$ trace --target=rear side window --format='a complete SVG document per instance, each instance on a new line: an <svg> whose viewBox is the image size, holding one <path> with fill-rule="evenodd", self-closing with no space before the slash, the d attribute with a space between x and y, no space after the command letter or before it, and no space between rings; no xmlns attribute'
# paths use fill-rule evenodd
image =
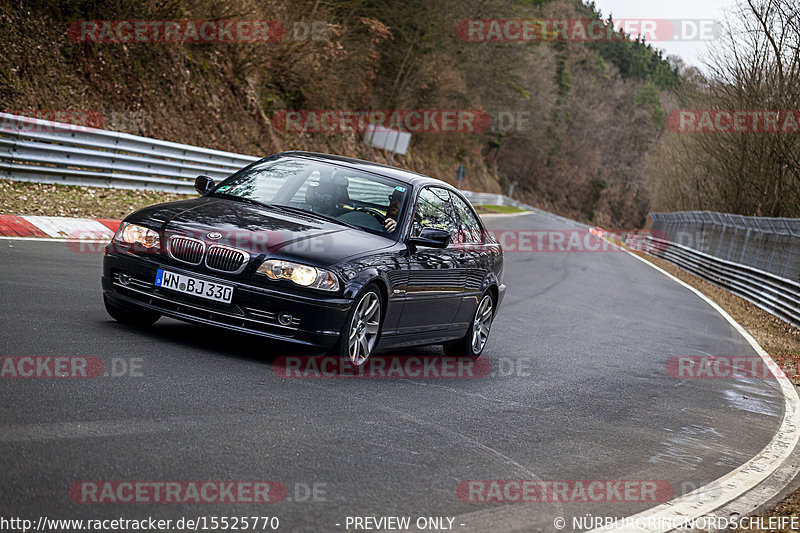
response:
<svg viewBox="0 0 800 533"><path fill-rule="evenodd" d="M471 208L457 195L453 194L451 197L459 222L459 226L457 242L466 243L482 243L483 241L481 226Z"/></svg>

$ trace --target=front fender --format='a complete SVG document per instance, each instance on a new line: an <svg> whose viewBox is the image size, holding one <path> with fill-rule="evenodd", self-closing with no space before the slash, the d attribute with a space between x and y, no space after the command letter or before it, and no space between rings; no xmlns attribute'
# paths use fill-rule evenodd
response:
<svg viewBox="0 0 800 533"><path fill-rule="evenodd" d="M387 290L388 285L384 279L382 278L379 270L375 268L370 268L359 272L351 279L346 283L343 295L345 298L354 299L363 288L368 284L374 281L377 281L382 284L384 290Z"/></svg>

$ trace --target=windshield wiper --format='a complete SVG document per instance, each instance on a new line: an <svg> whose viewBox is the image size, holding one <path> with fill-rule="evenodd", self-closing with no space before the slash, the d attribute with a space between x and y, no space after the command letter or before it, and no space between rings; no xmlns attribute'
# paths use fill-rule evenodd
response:
<svg viewBox="0 0 800 533"><path fill-rule="evenodd" d="M211 197L217 197L235 200L280 211L280 210L287 211L294 214L310 215L314 217L348 227L354 229L363 229L358 226L351 224L331 216L292 206L288 206L280 204L272 204L255 200L251 198L223 193L215 192L207 195Z"/></svg>
<svg viewBox="0 0 800 533"><path fill-rule="evenodd" d="M280 210L284 210L293 213L305 215L310 215L320 219L339 224L354 229L363 229L358 226L346 222L331 216L304 209L298 207L282 205L283 204L272 204L270 207Z"/></svg>
<svg viewBox="0 0 800 533"><path fill-rule="evenodd" d="M272 208L276 207L274 205L256 200L246 197L234 195L223 193L214 192L208 196L214 197L218 197L230 199L264 207Z"/></svg>

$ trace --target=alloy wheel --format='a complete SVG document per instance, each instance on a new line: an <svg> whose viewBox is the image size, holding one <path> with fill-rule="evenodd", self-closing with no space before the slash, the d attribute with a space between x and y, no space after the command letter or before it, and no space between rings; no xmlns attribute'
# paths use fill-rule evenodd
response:
<svg viewBox="0 0 800 533"><path fill-rule="evenodd" d="M473 333L471 345L474 354L480 354L484 347L488 339L493 316L493 303L490 295L486 294L482 299L475 314L473 326Z"/></svg>
<svg viewBox="0 0 800 533"><path fill-rule="evenodd" d="M373 292L367 292L357 304L351 323L348 336L348 352L352 365L361 366L367 360L375 346L379 332L381 315L380 300L377 294Z"/></svg>

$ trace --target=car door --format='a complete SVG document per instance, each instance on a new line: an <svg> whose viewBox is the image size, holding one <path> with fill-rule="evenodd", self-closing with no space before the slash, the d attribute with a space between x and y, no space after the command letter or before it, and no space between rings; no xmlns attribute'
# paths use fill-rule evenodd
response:
<svg viewBox="0 0 800 533"><path fill-rule="evenodd" d="M453 321L460 307L466 282L466 274L458 257L460 253L459 248L452 243L446 248L410 247L408 278L404 305L398 328L399 334L414 334L454 329ZM450 231L454 236L458 229L457 219L450 198L449 190L440 187L430 186L424 188L419 192L414 208L411 231L411 236L418 236L424 227L428 227Z"/></svg>

